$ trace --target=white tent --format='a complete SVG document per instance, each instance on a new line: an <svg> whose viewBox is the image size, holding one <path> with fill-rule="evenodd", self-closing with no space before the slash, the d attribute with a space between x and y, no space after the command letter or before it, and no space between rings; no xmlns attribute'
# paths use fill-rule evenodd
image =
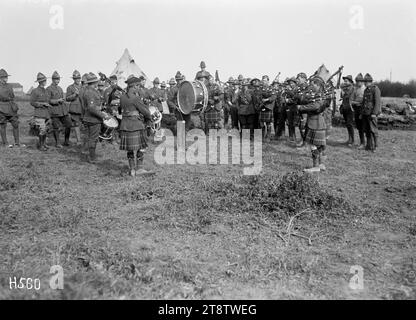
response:
<svg viewBox="0 0 416 320"><path fill-rule="evenodd" d="M135 61L132 57L126 48L121 58L115 63L117 64L111 75L116 75L118 80L118 85L123 88L127 87L126 86L125 82L128 76L132 74L137 77L141 76L145 77L146 81L146 87L151 87L152 83L146 75L135 62Z"/></svg>

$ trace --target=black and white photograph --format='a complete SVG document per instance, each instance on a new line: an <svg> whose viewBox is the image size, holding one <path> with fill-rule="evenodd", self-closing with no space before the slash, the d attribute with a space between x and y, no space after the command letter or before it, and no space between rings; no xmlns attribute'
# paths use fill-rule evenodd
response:
<svg viewBox="0 0 416 320"><path fill-rule="evenodd" d="M153 303L147 319L259 316L264 310L259 303L280 300L416 300L416 2L411 0L89 0L0 0L0 300L130 300Z"/></svg>

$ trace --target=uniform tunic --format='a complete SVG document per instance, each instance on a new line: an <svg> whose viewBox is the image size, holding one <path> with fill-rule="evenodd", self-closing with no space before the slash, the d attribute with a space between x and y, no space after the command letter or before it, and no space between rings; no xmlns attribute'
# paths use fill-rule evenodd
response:
<svg viewBox="0 0 416 320"><path fill-rule="evenodd" d="M83 120L86 128L87 140L88 145L90 149L95 149L99 136L101 128L101 125L105 116L101 111L101 99L100 95L97 90L91 87L87 87L83 90L82 97L83 105L84 109Z"/></svg>
<svg viewBox="0 0 416 320"><path fill-rule="evenodd" d="M307 125L306 123L308 129L306 134L305 141L313 145L318 146L326 146L326 123L323 114L324 111L330 102L330 98L325 100L320 100L304 105L299 105L298 108L301 113L307 113Z"/></svg>
<svg viewBox="0 0 416 320"><path fill-rule="evenodd" d="M57 85L51 84L50 86L46 88L46 91L48 95L50 107L50 116L53 117L62 117L68 115L68 109L66 105L65 107L65 104L61 102L57 102L58 99L64 98L64 96L63 91L61 87Z"/></svg>
<svg viewBox="0 0 416 320"><path fill-rule="evenodd" d="M242 129L254 129L255 114L255 110L254 108L252 95L251 91L247 89L247 90L243 91L243 90L239 91L238 96L237 94L238 116L240 122L241 128Z"/></svg>
<svg viewBox="0 0 416 320"><path fill-rule="evenodd" d="M18 118L17 114L18 108L17 104L14 101L15 96L11 85L7 84L0 84L0 124L4 124L10 121L15 128L18 124Z"/></svg>
<svg viewBox="0 0 416 320"><path fill-rule="evenodd" d="M76 127L80 125L81 121L82 112L82 108L79 96L81 89L81 85L71 84L73 85L68 86L66 93L66 101L70 102L69 107L69 113L74 126Z"/></svg>
<svg viewBox="0 0 416 320"><path fill-rule="evenodd" d="M363 103L361 113L363 124L363 129L365 134L367 138L367 149L374 150L377 146L378 132L377 121L377 117L375 117L381 113L381 94L379 89L376 85L372 84L365 89L363 99Z"/></svg>
<svg viewBox="0 0 416 320"><path fill-rule="evenodd" d="M164 90L161 89L156 87L154 87L148 90L148 92L149 96L151 100L151 104L158 108L158 109L161 113L163 110L162 103L160 102L165 101L165 94Z"/></svg>
<svg viewBox="0 0 416 320"><path fill-rule="evenodd" d="M147 107L143 103L140 97L136 95L123 94L120 99L120 103L122 114L122 120L120 126L120 135L121 141L120 146L120 150L133 151L138 151L147 147L147 143L146 141L144 120L151 120L151 115Z"/></svg>
<svg viewBox="0 0 416 320"><path fill-rule="evenodd" d="M31 105L35 108L34 111L35 125L39 127L39 135L46 135L46 120L50 119L50 116L48 106L41 105L41 103L49 104L49 97L47 92L44 87L39 86L33 90L31 94Z"/></svg>

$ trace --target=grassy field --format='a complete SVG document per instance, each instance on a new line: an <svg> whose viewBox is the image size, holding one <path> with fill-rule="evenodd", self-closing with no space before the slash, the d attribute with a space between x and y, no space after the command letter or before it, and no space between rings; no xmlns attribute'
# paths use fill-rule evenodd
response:
<svg viewBox="0 0 416 320"><path fill-rule="evenodd" d="M309 152L297 150L281 141L263 145L263 169L260 176L242 176L242 165L174 165L158 166L153 159L154 144L145 157L145 167L156 171L156 176L131 179L127 173L126 154L107 144L97 146L101 161L96 165L80 161L79 152L75 147L41 153L35 148L36 138L27 135L27 125L32 109L25 102L21 105L22 141L29 146L23 149L0 149L0 299L105 299L416 299L416 293L416 179L416 136L414 132L400 131L380 131L380 148L375 154L348 148L340 142L346 140L346 128L335 128L329 140L327 171L316 175L304 175L301 170L311 163ZM9 289L9 277L40 278L41 290ZM49 286L50 266L60 264L64 270L64 290L52 290ZM364 288L359 291L349 288L350 268L355 265L363 267ZM10 126L7 134L12 142Z"/></svg>

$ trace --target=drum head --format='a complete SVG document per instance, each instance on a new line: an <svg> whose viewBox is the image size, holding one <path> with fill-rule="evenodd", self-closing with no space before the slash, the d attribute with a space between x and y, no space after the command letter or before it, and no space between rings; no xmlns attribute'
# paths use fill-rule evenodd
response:
<svg viewBox="0 0 416 320"><path fill-rule="evenodd" d="M114 118L109 118L111 119L105 120L103 121L104 125L108 127L109 128L117 128L118 126L118 121Z"/></svg>
<svg viewBox="0 0 416 320"><path fill-rule="evenodd" d="M194 108L196 100L195 93L192 83L188 81L185 81L180 84L180 86L178 90L178 103L180 111L184 114L190 114Z"/></svg>

